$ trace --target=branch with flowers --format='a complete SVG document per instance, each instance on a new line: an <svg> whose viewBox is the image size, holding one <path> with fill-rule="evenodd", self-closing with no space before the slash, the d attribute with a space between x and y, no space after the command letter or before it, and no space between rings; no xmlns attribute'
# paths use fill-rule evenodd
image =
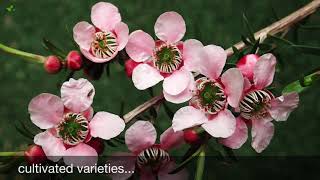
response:
<svg viewBox="0 0 320 180"><path fill-rule="evenodd" d="M91 23L83 21L76 24L73 29L73 38L79 49L66 52L45 38L42 43L53 55L45 56L22 51L0 44L0 50L35 63L43 64L45 71L51 74L58 74L63 68L69 70L70 74L61 86L61 97L51 94L43 93L35 97L30 101L28 109L32 123L41 131L35 135L21 124L22 128L16 128L20 133L33 139L33 144L24 152L0 152L0 156L4 159L0 166L2 170L7 170L16 165L25 162L18 158L24 156L28 164L88 166L107 163L121 165L130 173L107 173L113 179L188 179L187 164L198 158L195 179L203 179L204 167L206 155L210 150L210 142L214 141L216 148L221 148L234 159L232 149L239 149L247 140L251 130L251 147L260 154L270 143L275 131L274 122L286 121L299 104L299 94L319 80L320 72L318 68L295 81L281 88L271 86L276 72L277 58L282 53L279 47L284 46L292 48L298 52L319 55L320 48L294 43L285 38L291 28L298 28L305 19L313 14L320 7L320 0L315 0L282 19L259 31L254 33L247 17L243 14L243 19L247 29L247 34L242 36L242 41L225 50L221 47L213 44L205 45L195 39L182 40L186 32L186 22L180 14L172 11L161 14L155 22L154 31L157 39L142 30L137 30L130 33L127 24L123 22L118 8L109 2L99 2L91 8ZM125 72L138 90L149 90L153 97L126 114L113 114L105 111L95 112L92 106L96 88L86 78L73 79L73 74L83 69L85 77L91 80L99 80L103 72L112 63L118 63L124 66ZM164 106L168 115L172 119L172 123L160 136L160 144L156 142L158 134L155 120L160 106ZM105 159L101 156L105 150L105 145L112 146L125 144L130 152L118 152ZM179 162L170 155L170 150L179 147L185 143L189 144L189 149ZM162 81L163 90L159 96L153 96L152 88ZM174 113L165 103L186 104ZM146 116L147 110L151 114Z"/></svg>

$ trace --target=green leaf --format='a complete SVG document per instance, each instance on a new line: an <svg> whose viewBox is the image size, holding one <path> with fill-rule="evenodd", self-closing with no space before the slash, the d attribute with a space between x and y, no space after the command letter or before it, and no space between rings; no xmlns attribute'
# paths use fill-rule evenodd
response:
<svg viewBox="0 0 320 180"><path fill-rule="evenodd" d="M256 42L254 34L254 31L253 31L251 26L245 13L243 13L243 21L246 28L248 32L248 36L250 41L252 42Z"/></svg>
<svg viewBox="0 0 320 180"><path fill-rule="evenodd" d="M169 118L172 119L174 115L174 113L173 112L167 104L167 103L164 102L163 105L165 111Z"/></svg>
<svg viewBox="0 0 320 180"><path fill-rule="evenodd" d="M250 54L256 54L256 52L259 46L260 42L260 37L254 44L250 51Z"/></svg>
<svg viewBox="0 0 320 180"><path fill-rule="evenodd" d="M268 38L272 40L273 42L286 45L293 45L295 44L283 38L277 36L269 35L268 34Z"/></svg>
<svg viewBox="0 0 320 180"><path fill-rule="evenodd" d="M168 173L170 174L174 174L182 170L188 163L200 154L201 151L202 153L203 146L203 145L199 147L197 151L196 151L190 156L181 163L173 170L170 172Z"/></svg>
<svg viewBox="0 0 320 180"><path fill-rule="evenodd" d="M286 93L295 92L300 93L307 89L318 80L320 79L320 71L318 71L306 76L305 76L301 79L293 82L289 84L283 89L282 93Z"/></svg>
<svg viewBox="0 0 320 180"><path fill-rule="evenodd" d="M300 25L299 27L306 30L316 30L320 29L320 25Z"/></svg>
<svg viewBox="0 0 320 180"><path fill-rule="evenodd" d="M320 54L320 47L315 46L299 45L292 45L292 47L296 49L302 53L309 54L311 54L319 56Z"/></svg>
<svg viewBox="0 0 320 180"><path fill-rule="evenodd" d="M151 107L149 110L150 115L155 119L157 119L158 113L156 109L154 108L156 107Z"/></svg>
<svg viewBox="0 0 320 180"><path fill-rule="evenodd" d="M250 46L254 45L249 41L248 40L245 36L241 35L241 37L242 41L246 44L244 45Z"/></svg>
<svg viewBox="0 0 320 180"><path fill-rule="evenodd" d="M228 147L224 146L223 147L223 148L226 153L231 160L235 162L238 161L232 149Z"/></svg>
<svg viewBox="0 0 320 180"><path fill-rule="evenodd" d="M106 144L112 147L117 147L117 145L113 142L110 140L108 140L104 142L108 143Z"/></svg>
<svg viewBox="0 0 320 180"><path fill-rule="evenodd" d="M205 165L205 151L203 148L199 154L197 163L197 167L196 171L195 180L202 180L203 176L204 169Z"/></svg>
<svg viewBox="0 0 320 180"><path fill-rule="evenodd" d="M62 50L60 49L55 45L47 39L45 38L43 38L43 46L49 51L53 54L58 56L63 59L65 59L66 55L66 53Z"/></svg>

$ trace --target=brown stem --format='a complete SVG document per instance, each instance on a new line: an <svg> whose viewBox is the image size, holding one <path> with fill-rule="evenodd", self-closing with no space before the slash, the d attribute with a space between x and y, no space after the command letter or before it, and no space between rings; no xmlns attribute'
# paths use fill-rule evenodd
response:
<svg viewBox="0 0 320 180"><path fill-rule="evenodd" d="M287 30L295 24L310 15L314 13L320 6L320 0L313 0L313 1L296 11L276 22L262 29L254 34L255 35L255 39L264 39L269 35L274 35L278 33L283 32ZM153 98L149 100L142 104L123 116L124 119L126 123L127 123L141 113L145 111L156 104L160 103L163 99L164 98L163 94L160 94L160 95ZM245 43L241 42L239 42L234 45L237 49L241 50L246 47ZM228 56L228 57L232 56L234 52L233 53L232 47L231 47L226 50L225 50Z"/></svg>
<svg viewBox="0 0 320 180"><path fill-rule="evenodd" d="M255 39L264 39L269 35L274 35L280 32L286 31L288 29L298 22L302 20L308 16L314 13L320 6L320 0L313 0L313 1L296 11L276 22L262 29L254 34L255 35ZM238 50L241 50L247 46L241 41L234 45ZM233 51L231 47L226 50L228 57L229 57L233 55Z"/></svg>
<svg viewBox="0 0 320 180"><path fill-rule="evenodd" d="M125 123L127 123L135 117L141 113L145 111L149 108L161 102L164 98L163 94L156 96L142 104L137 107L133 110L124 115L123 118L125 121Z"/></svg>

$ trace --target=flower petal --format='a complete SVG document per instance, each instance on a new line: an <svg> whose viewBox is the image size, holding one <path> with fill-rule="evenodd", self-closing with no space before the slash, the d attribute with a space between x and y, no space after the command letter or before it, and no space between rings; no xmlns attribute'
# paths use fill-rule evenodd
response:
<svg viewBox="0 0 320 180"><path fill-rule="evenodd" d="M117 115L106 112L99 112L95 114L93 118L90 122L89 125L91 136L95 137L99 137L103 139L108 140L117 136L124 130L125 126L124 120L122 119Z"/></svg>
<svg viewBox="0 0 320 180"><path fill-rule="evenodd" d="M122 22L121 22L116 25L114 30L117 37L118 47L118 51L122 50L127 44L129 37L129 29L127 25L128 24L126 24Z"/></svg>
<svg viewBox="0 0 320 180"><path fill-rule="evenodd" d="M69 81L63 83L62 87L61 88L61 98L65 106L69 109L74 112L81 112L87 110L91 105L92 104L95 93L95 91L94 87L88 80L81 78L77 80L70 78Z"/></svg>
<svg viewBox="0 0 320 180"><path fill-rule="evenodd" d="M141 30L136 30L138 31L135 31L130 34L128 42L126 47L126 51L131 59L132 59L137 62L142 62L148 60L152 54L155 47L155 43L152 37L148 34Z"/></svg>
<svg viewBox="0 0 320 180"><path fill-rule="evenodd" d="M249 79L245 77L244 78L244 82L243 87L244 85L243 91L245 92L249 90L252 86L252 85Z"/></svg>
<svg viewBox="0 0 320 180"><path fill-rule="evenodd" d="M133 173L135 170L135 165L137 157L134 155L130 153L121 152L117 152L113 154L108 159L106 164L110 164L113 166L118 166L116 167L122 166L125 172L125 173L116 172L114 173L110 173L107 175L113 179L111 180L126 180L133 175Z"/></svg>
<svg viewBox="0 0 320 180"><path fill-rule="evenodd" d="M91 20L94 25L98 28L104 31L109 31L113 30L118 23L121 22L121 16L119 12L117 7L110 3L104 2L99 2L92 6L91 13Z"/></svg>
<svg viewBox="0 0 320 180"><path fill-rule="evenodd" d="M174 174L168 174L171 172L177 167L175 163L172 161L170 161L166 166L160 169L158 174L159 178L159 180L184 180L188 179L188 173L186 169L183 169L178 172Z"/></svg>
<svg viewBox="0 0 320 180"><path fill-rule="evenodd" d="M51 94L46 93L42 93L31 100L28 106L28 110L30 114L30 118L32 122L40 128L43 129L47 129L53 127L59 123L63 117L64 107L63 103L59 97Z"/></svg>
<svg viewBox="0 0 320 180"><path fill-rule="evenodd" d="M186 31L186 25L184 20L182 16L179 14L175 12L171 11L172 12L166 12L160 15L157 20L154 27L155 33L158 38L163 41L170 43L175 43L181 40L183 37Z"/></svg>
<svg viewBox="0 0 320 180"><path fill-rule="evenodd" d="M244 122L242 118L238 117L236 120L236 129L233 134L229 137L227 138L223 138L219 139L219 142L224 145L230 148L235 149L239 149L246 141L248 137L248 129L245 122Z"/></svg>
<svg viewBox="0 0 320 180"><path fill-rule="evenodd" d="M271 103L271 109L269 110L271 117L277 121L286 121L293 110L298 107L299 100L299 96L298 94L294 92L295 93L284 94L284 95L272 100Z"/></svg>
<svg viewBox="0 0 320 180"><path fill-rule="evenodd" d="M252 141L251 145L255 150L256 152L261 153L269 144L274 134L274 126L272 122L271 123L272 119L271 117L267 117L266 119L262 119L252 120L252 128L251 132L252 136Z"/></svg>
<svg viewBox="0 0 320 180"><path fill-rule="evenodd" d="M201 54L199 66L199 72L204 75L212 79L217 79L220 75L226 62L227 56L227 55L222 47L214 45L208 45L204 47Z"/></svg>
<svg viewBox="0 0 320 180"><path fill-rule="evenodd" d="M174 130L175 131L179 131L196 126L200 125L208 121L208 120L204 113L201 111L191 106L187 106L179 109L174 115L172 122L172 127Z"/></svg>
<svg viewBox="0 0 320 180"><path fill-rule="evenodd" d="M66 150L66 149L62 141L54 136L53 136L48 130L38 134L34 137L34 143L42 147L43 150L49 160L56 162L61 159L61 158L64 154Z"/></svg>
<svg viewBox="0 0 320 180"><path fill-rule="evenodd" d="M93 108L91 107L88 108L88 109L80 113L86 118L87 118L88 122L89 121L92 119L94 112Z"/></svg>
<svg viewBox="0 0 320 180"><path fill-rule="evenodd" d="M140 64L134 68L132 75L132 80L136 88L140 90L144 90L155 85L164 79L161 75L156 69L152 67L147 64Z"/></svg>
<svg viewBox="0 0 320 180"><path fill-rule="evenodd" d="M88 59L93 62L98 63L103 63L111 60L117 55L118 51L118 49L109 57L104 59L100 58L98 58L94 56L87 50L80 48L81 53Z"/></svg>
<svg viewBox="0 0 320 180"><path fill-rule="evenodd" d="M227 96L227 100L230 106L237 108L239 105L240 99L242 95L244 83L244 81L242 73L236 68L231 68L224 72L221 78L221 82L222 82L224 86L224 90Z"/></svg>
<svg viewBox="0 0 320 180"><path fill-rule="evenodd" d="M178 131L174 132L173 128L171 127L166 130L166 131L161 134L160 139L161 148L165 150L169 150L173 148L177 147L184 143L184 135L183 131Z"/></svg>
<svg viewBox="0 0 320 180"><path fill-rule="evenodd" d="M125 142L131 152L138 153L146 148L150 147L151 146L155 143L157 135L156 130L152 124L150 122L146 121L138 121L133 124L133 125L129 127L125 133Z"/></svg>
<svg viewBox="0 0 320 180"><path fill-rule="evenodd" d="M163 90L167 93L171 95L178 95L188 87L190 80L190 76L191 72L188 71L183 68L180 68L182 69L176 71L168 77L165 78L163 84Z"/></svg>
<svg viewBox="0 0 320 180"><path fill-rule="evenodd" d="M192 91L194 90L195 86L194 76L190 72L190 79L188 87L179 94L175 95L171 95L167 93L163 90L163 93L166 100L170 102L178 104L181 103L185 102L191 99L193 95Z"/></svg>
<svg viewBox="0 0 320 180"><path fill-rule="evenodd" d="M87 22L83 21L76 24L73 29L73 37L75 41L81 48L87 50L88 52L90 48L94 37L95 31L96 33L94 26L93 26Z"/></svg>
<svg viewBox="0 0 320 180"><path fill-rule="evenodd" d="M223 111L222 111L217 114L217 116L203 124L202 126L211 136L216 137L226 138L232 135L234 132L236 128L236 120L232 113L228 110L227 109Z"/></svg>
<svg viewBox="0 0 320 180"><path fill-rule="evenodd" d="M200 55L198 55L202 52L203 46L203 44L199 41L195 39L188 39L190 40L186 40L183 44L183 54L184 66L187 70L197 72L199 71Z"/></svg>
<svg viewBox="0 0 320 180"><path fill-rule="evenodd" d="M260 57L254 68L254 83L256 88L261 89L262 89L272 84L275 72L276 61L276 57L270 53L266 54L264 54L264 55Z"/></svg>
<svg viewBox="0 0 320 180"><path fill-rule="evenodd" d="M88 145L84 143L80 143L75 146L68 149L66 151L63 158L66 165L70 165L72 164L75 166L92 166L96 164L98 160L98 155L95 149Z"/></svg>

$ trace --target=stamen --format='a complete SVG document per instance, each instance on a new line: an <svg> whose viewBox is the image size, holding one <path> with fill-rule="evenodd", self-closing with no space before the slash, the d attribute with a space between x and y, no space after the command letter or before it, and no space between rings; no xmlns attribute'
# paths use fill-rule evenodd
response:
<svg viewBox="0 0 320 180"><path fill-rule="evenodd" d="M164 150L157 147L151 147L141 152L137 157L137 165L140 167L146 166L150 166L153 168L158 168L167 163L170 161L170 157L168 153Z"/></svg>
<svg viewBox="0 0 320 180"><path fill-rule="evenodd" d="M96 32L94 40L91 45L92 54L99 58L104 58L102 59L108 58L112 56L116 53L118 46L115 35L113 33L109 32Z"/></svg>
<svg viewBox="0 0 320 180"><path fill-rule="evenodd" d="M208 79L208 78L204 77L199 79L196 82L196 90L194 91L194 95L190 102L191 105L196 107L200 109L209 114L216 114L223 109L226 105L226 96L224 92L223 88L220 83Z"/></svg>
<svg viewBox="0 0 320 180"><path fill-rule="evenodd" d="M256 91L252 91L245 95L245 96L240 103L240 106L241 116L246 119L258 119L262 118L268 114L269 103L274 97L271 92L270 92L266 90L254 90Z"/></svg>
<svg viewBox="0 0 320 180"><path fill-rule="evenodd" d="M157 47L154 52L153 59L154 65L160 72L165 73L171 73L180 67L182 63L182 56L180 51L177 46L173 45L168 45L164 43L163 43Z"/></svg>
<svg viewBox="0 0 320 180"><path fill-rule="evenodd" d="M64 119L63 120L57 127L58 136L63 139L63 143L70 145L75 145L85 140L89 132L88 127L88 121L83 115L75 113L68 113L64 115Z"/></svg>

